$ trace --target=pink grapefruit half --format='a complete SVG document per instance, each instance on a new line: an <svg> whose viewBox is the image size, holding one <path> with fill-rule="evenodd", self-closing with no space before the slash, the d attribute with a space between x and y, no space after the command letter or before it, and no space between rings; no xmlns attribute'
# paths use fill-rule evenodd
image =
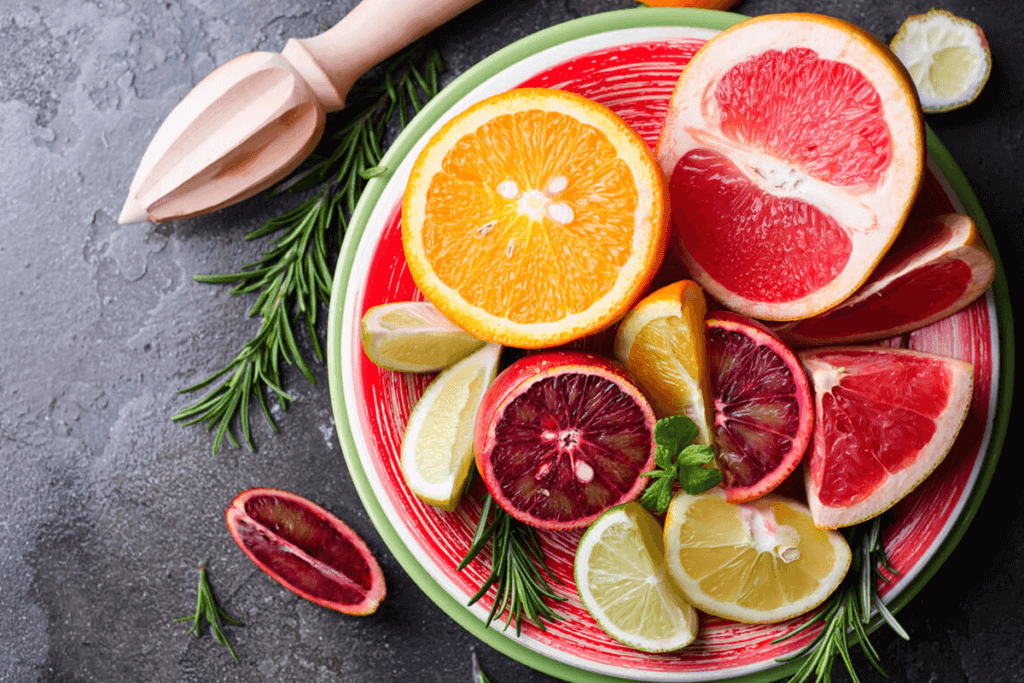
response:
<svg viewBox="0 0 1024 683"><path fill-rule="evenodd" d="M778 14L749 19L715 36L696 54L680 75L657 147L657 157L670 182L674 248L690 274L714 298L744 315L767 320L793 320L811 317L840 303L863 283L897 235L913 203L922 174L924 158L923 122L915 88L905 69L884 44L860 28L840 20L816 14Z"/></svg>

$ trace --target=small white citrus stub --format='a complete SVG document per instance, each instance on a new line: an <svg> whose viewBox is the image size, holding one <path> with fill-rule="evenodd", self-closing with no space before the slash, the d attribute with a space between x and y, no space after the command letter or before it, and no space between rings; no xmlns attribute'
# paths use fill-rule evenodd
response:
<svg viewBox="0 0 1024 683"><path fill-rule="evenodd" d="M892 50L907 68L917 88L923 110L930 113L946 111L964 106L976 98L990 75L991 57L989 46L982 29L975 23L944 10L934 9L926 13L911 16L903 24L891 44Z"/></svg>

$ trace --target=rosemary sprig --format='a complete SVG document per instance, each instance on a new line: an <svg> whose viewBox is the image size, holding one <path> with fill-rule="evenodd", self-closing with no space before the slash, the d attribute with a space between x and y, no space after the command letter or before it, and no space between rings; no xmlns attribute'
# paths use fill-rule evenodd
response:
<svg viewBox="0 0 1024 683"><path fill-rule="evenodd" d="M378 83L367 86L358 85L349 95L345 109L331 117L332 132L307 164L274 191L296 193L324 186L317 194L245 236L248 241L276 235L260 259L228 274L195 276L196 281L217 284L234 284L233 294L260 292L248 315L262 318L258 332L223 369L178 393L192 393L220 381L210 392L172 417L187 424L205 423L208 430L216 430L211 453L217 455L225 435L236 448L240 446L232 425L237 418L245 443L255 451L250 432L251 396L255 396L269 426L278 432L264 397L271 390L284 410L294 398L282 389L280 370L282 362L296 366L311 383L317 383L298 343L296 329L304 326L317 360L324 358L316 329L318 308L330 302L333 249L340 244L350 216L368 180L386 171L380 165L384 143L396 117L403 128L411 112L418 112L439 91L439 74L445 68L436 50L425 50L421 41L389 60Z"/></svg>
<svg viewBox="0 0 1024 683"><path fill-rule="evenodd" d="M889 584L890 577L899 574L890 564L885 550L880 540L880 518L876 517L872 522L857 525L846 530L847 539L853 551L850 570L840 586L817 615L797 629L772 642L777 643L794 637L819 621L824 621L823 628L811 643L794 654L778 660L782 663L802 659L802 663L788 683L803 683L813 676L816 683L831 683L834 659L839 656L854 683L860 682L850 657L850 635L854 644L859 643L868 661L882 676L889 677L881 666L879 654L868 638L867 629L875 610L903 640L909 640L909 636L881 600L878 591L877 578Z"/></svg>
<svg viewBox="0 0 1024 683"><path fill-rule="evenodd" d="M216 604L206 573L206 561L205 558L200 567L200 573L197 591L197 601L195 615L176 619L174 623L191 620L193 625L186 634L194 633L198 639L201 635L202 619L208 623L216 641L220 644L226 646L235 660L240 661L233 648L222 631L220 621L222 619L232 624L242 626L243 622L232 619Z"/></svg>
<svg viewBox="0 0 1024 683"><path fill-rule="evenodd" d="M526 617L534 622L541 630L545 630L544 620L552 621L562 618L550 608L545 598L557 601L566 599L553 591L547 578L562 583L546 566L543 551L533 529L515 519L493 502L493 498L487 493L470 548L457 568L459 572L472 562L490 540L493 544L490 575L466 604L472 605L485 595L493 585L497 587L497 594L484 625L489 625L496 618L506 615L505 629L515 620L517 636L521 633L522 619Z"/></svg>

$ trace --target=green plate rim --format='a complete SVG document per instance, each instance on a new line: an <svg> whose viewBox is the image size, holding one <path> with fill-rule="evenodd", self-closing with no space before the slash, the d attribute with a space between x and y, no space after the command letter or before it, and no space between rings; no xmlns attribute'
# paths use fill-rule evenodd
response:
<svg viewBox="0 0 1024 683"><path fill-rule="evenodd" d="M342 325L345 294L358 245L373 209L394 171L427 129L473 88L518 61L561 43L599 33L623 29L665 26L681 26L722 30L749 17L735 13L685 8L650 8L640 7L583 17L544 29L501 49L461 74L423 108L393 143L381 162L387 172L369 181L351 217L337 263L329 310L327 350L328 378L334 418L345 460L358 494L374 526L401 566L434 603L465 629L490 646L526 666L573 683L620 683L630 680L577 668L532 650L485 624L465 606L445 591L417 561L401 539L377 499L357 453L346 411L340 376ZM978 509L991 480L1008 427L1014 368L1013 327L1007 280L990 227L975 194L961 170L931 128L926 126L927 149L987 241L997 266L993 289L999 334L999 386L990 441L978 478L957 520L928 563L889 606L894 612L904 607L927 583L959 542ZM795 673L797 661L725 680L741 683L765 683ZM876 618L872 630L883 622Z"/></svg>

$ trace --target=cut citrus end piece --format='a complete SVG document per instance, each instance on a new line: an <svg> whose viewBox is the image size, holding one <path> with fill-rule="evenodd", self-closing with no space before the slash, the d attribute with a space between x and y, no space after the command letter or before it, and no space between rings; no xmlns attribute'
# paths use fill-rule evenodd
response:
<svg viewBox="0 0 1024 683"><path fill-rule="evenodd" d="M775 329L785 340L798 346L823 346L884 339L915 330L960 311L984 293L992 283L995 273L995 262L969 217L962 214L946 214L923 220L904 228L903 233L917 236L907 244L901 246L903 235L869 279L855 294L834 309L809 319L785 324Z"/></svg>
<svg viewBox="0 0 1024 683"><path fill-rule="evenodd" d="M483 346L486 342L476 338L452 323L429 302L410 302L387 303L370 308L363 317L361 327L361 337L364 351L373 363L385 369L407 372L435 372L449 366Z"/></svg>
<svg viewBox="0 0 1024 683"><path fill-rule="evenodd" d="M673 216L672 245L691 275L709 295L733 310L763 320L794 320L813 316L837 305L860 286L893 241L910 210L924 167L924 129L915 89L905 69L886 46L864 30L841 20L814 14L777 14L748 19L711 38L689 63L678 80L657 147L657 158L668 177Z"/></svg>
<svg viewBox="0 0 1024 683"><path fill-rule="evenodd" d="M917 88L923 110L930 113L947 111L961 107L974 101L989 78L992 61L988 42L981 28L975 23L940 9L933 9L926 13L911 16L906 19L891 43L892 50L907 68Z"/></svg>
<svg viewBox="0 0 1024 683"><path fill-rule="evenodd" d="M411 412L401 444L401 470L409 489L423 501L447 511L454 510L461 498L473 459L473 430L478 409L488 387L496 376L501 350L501 345L488 344L440 373L425 390Z"/></svg>
<svg viewBox="0 0 1024 683"><path fill-rule="evenodd" d="M709 315L706 321L708 355L715 412L716 466L723 475L722 485L730 502L747 501L765 494L777 487L793 472L804 456L811 439L814 415L809 382L797 357L782 341L762 324L731 312L719 311Z"/></svg>
<svg viewBox="0 0 1024 683"><path fill-rule="evenodd" d="M646 289L662 261L667 242L667 201L662 174L645 142L608 108L573 93L544 89L515 89L475 104L448 122L430 139L413 166L403 201L402 241L410 272L421 292L450 320L481 339L521 348L551 347L591 334L615 323Z"/></svg>
<svg viewBox="0 0 1024 683"><path fill-rule="evenodd" d="M708 375L704 322L707 306L702 290L694 281L684 280L661 288L641 300L620 323L615 340L615 356L631 372L650 399L657 418L685 414L698 425L698 444L712 444L710 381Z"/></svg>
<svg viewBox="0 0 1024 683"><path fill-rule="evenodd" d="M721 491L713 490L696 496L678 492L669 507L665 523L666 560L670 575L691 603L710 614L747 623L777 622L803 614L817 607L839 586L851 564L851 550L840 532L816 529L808 508L802 504L773 494L745 504L729 504Z"/></svg>
<svg viewBox="0 0 1024 683"><path fill-rule="evenodd" d="M666 574L662 526L635 501L605 511L585 532L577 548L574 567L575 580L582 603L601 628L615 639L632 648L646 652L665 652L679 649L693 642L698 632L698 614Z"/></svg>
<svg viewBox="0 0 1024 683"><path fill-rule="evenodd" d="M655 423L654 411L623 367L616 362L591 353L548 351L525 356L505 369L487 391L477 417L474 446L478 471L494 501L515 518L537 528L564 529L585 527L608 508L636 499L648 481L642 474L653 468L655 447L653 432Z"/></svg>
<svg viewBox="0 0 1024 683"><path fill-rule="evenodd" d="M226 511L226 523L235 542L259 568L290 591L321 606L348 614L363 615L375 612L386 594L384 577L375 558L362 539L347 525L325 509L296 494L277 489L257 488L239 493Z"/></svg>
<svg viewBox="0 0 1024 683"><path fill-rule="evenodd" d="M801 352L800 357L813 383L815 398L815 425L812 448L805 466L805 482L808 500L817 527L835 528L853 525L884 512L910 492L934 470L949 451L966 416L972 398L973 365L954 359L904 349L848 346L823 348Z"/></svg>

